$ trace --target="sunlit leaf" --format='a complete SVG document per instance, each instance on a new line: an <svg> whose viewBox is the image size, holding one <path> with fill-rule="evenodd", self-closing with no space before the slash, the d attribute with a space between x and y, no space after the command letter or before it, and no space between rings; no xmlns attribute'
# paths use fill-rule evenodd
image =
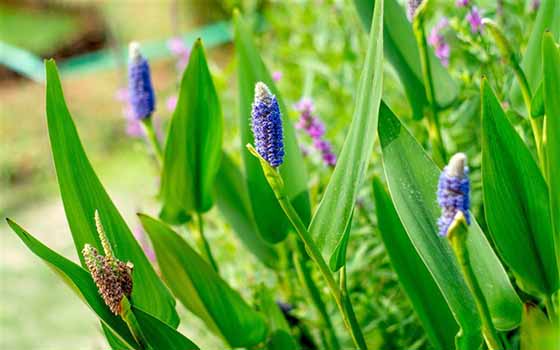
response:
<svg viewBox="0 0 560 350"><path fill-rule="evenodd" d="M249 347L254 346L264 341L268 330L264 318L247 304L238 293L222 280L212 267L189 246L186 241L162 222L144 215L140 215L140 219L144 228L150 237L155 250L158 263L164 278L171 290L184 306L204 321L209 330L220 336L232 347Z"/></svg>
<svg viewBox="0 0 560 350"><path fill-rule="evenodd" d="M554 324L550 322L539 308L538 306L529 304L524 305L520 336L520 350L533 350L537 349L544 350L550 350L557 349L559 343L558 324Z"/></svg>
<svg viewBox="0 0 560 350"><path fill-rule="evenodd" d="M46 62L47 90L47 119L52 151L62 199L67 219L82 266L85 266L81 251L87 242L101 252L102 248L95 226L94 213L97 209L116 257L123 261L130 261L135 265L134 282L136 286L132 294L132 303L174 327L178 325L179 319L175 309L175 300L158 277L124 220L111 200L96 175L86 155L65 102L55 62L50 60Z"/></svg>
<svg viewBox="0 0 560 350"><path fill-rule="evenodd" d="M250 127L250 116L255 84L260 81L264 82L277 97L280 109L283 116L282 120L284 133L285 157L284 162L280 167L280 172L284 181L286 193L302 219L305 223L309 222L310 214L309 196L307 190L307 175L301 153L296 140L295 131L288 118L288 111L279 94L269 73L256 48L252 38L252 32L237 11L234 15L234 38L236 51L239 100L239 121L241 136L241 146L243 150L246 144L253 144L253 137ZM281 241L285 238L290 228L288 220L277 201L263 173L258 160L247 152L243 152L243 161L250 201L256 223L260 233L267 242L274 243Z"/></svg>
<svg viewBox="0 0 560 350"><path fill-rule="evenodd" d="M510 268L517 278L519 283L525 291L537 295L545 294L550 295L558 289L558 277L550 213L549 196L546 183L538 167L529 150L508 120L498 100L487 82L482 80L482 173L485 214L491 236L502 259Z"/></svg>
<svg viewBox="0 0 560 350"><path fill-rule="evenodd" d="M183 75L179 91L178 101L170 123L165 149L164 163L161 179L161 194L163 205L160 215L165 221L176 224L185 222L193 211L200 213L209 210L212 205L212 195L213 183L218 170L221 155L222 141L222 114L218 97L210 73L201 40L197 39L190 54L189 63Z"/></svg>
<svg viewBox="0 0 560 350"><path fill-rule="evenodd" d="M404 228L400 220L389 195L379 179L375 178L373 182L373 191L375 200L379 231L392 265L405 292L409 298L425 330L431 344L437 349L445 350L454 348L455 342L454 338L459 329L457 324L435 280L419 255Z"/></svg>
<svg viewBox="0 0 560 350"><path fill-rule="evenodd" d="M309 230L315 242L333 271L338 270L345 262L345 246L348 239L353 211L359 189L369 162L375 140L379 107L383 82L383 3L379 2L376 6L367 52L357 91L357 96L352 121L334 171L330 179L322 199L313 217Z"/></svg>

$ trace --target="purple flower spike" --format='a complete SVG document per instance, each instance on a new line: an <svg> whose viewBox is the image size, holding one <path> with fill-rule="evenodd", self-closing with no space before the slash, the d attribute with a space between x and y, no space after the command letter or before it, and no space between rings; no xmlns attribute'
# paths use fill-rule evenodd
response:
<svg viewBox="0 0 560 350"><path fill-rule="evenodd" d="M129 83L129 96L130 102L135 119L140 120L147 118L149 118L155 109L155 94L152 86L150 70L147 60L141 55L139 44L133 41L130 45L129 69L128 73Z"/></svg>
<svg viewBox="0 0 560 350"><path fill-rule="evenodd" d="M422 2L422 0L408 0L407 5L407 16L410 22L411 21L412 22L414 17L416 13L417 8L419 7Z"/></svg>
<svg viewBox="0 0 560 350"><path fill-rule="evenodd" d="M450 53L451 50L449 44L445 40L445 38L442 32L449 24L448 18L443 17L431 31L428 37L428 43L434 48L436 57L439 59L443 66L447 67L449 63Z"/></svg>
<svg viewBox="0 0 560 350"><path fill-rule="evenodd" d="M457 0L456 2L456 6L459 7L465 7L469 5L469 0Z"/></svg>
<svg viewBox="0 0 560 350"><path fill-rule="evenodd" d="M438 203L441 208L441 215L438 221L439 233L442 236L446 236L449 228L454 219L457 212L461 211L465 217L468 225L470 222L470 215L469 211L470 207L470 182L468 176L468 169L466 156L462 153L457 153L450 159L449 164L445 167L440 176L437 193L437 197Z"/></svg>
<svg viewBox="0 0 560 350"><path fill-rule="evenodd" d="M471 9L471 11L467 14L466 18L469 23L470 23L471 28L471 32L474 34L481 33L482 29L483 29L482 18L478 9L475 5Z"/></svg>
<svg viewBox="0 0 560 350"><path fill-rule="evenodd" d="M267 86L263 82L258 82L255 86L255 92L251 116L252 127L255 143L255 147L260 156L266 160L272 167L277 167L282 164L284 156L283 135L281 115L276 97L272 94Z"/></svg>

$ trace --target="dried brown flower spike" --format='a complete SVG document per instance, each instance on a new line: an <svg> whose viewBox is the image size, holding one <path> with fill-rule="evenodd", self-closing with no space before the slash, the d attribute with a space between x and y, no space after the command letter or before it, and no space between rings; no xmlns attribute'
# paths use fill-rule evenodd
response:
<svg viewBox="0 0 560 350"><path fill-rule="evenodd" d="M123 297L130 297L132 290L132 276L133 264L130 262L125 263L115 258L112 252L111 247L103 228L98 212L96 210L95 215L95 219L98 233L104 250L105 256L99 254L98 250L87 243L82 250L86 265L105 303L115 315L119 315L121 311L121 301Z"/></svg>

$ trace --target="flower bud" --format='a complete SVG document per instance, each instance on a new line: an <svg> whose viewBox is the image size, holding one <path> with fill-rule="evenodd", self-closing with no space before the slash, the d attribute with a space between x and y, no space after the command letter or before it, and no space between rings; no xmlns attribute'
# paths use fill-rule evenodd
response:
<svg viewBox="0 0 560 350"><path fill-rule="evenodd" d="M468 176L468 167L466 163L466 156L462 153L457 153L450 159L449 164L445 167L440 176L437 193L437 199L441 209L441 215L438 221L439 232L441 236L446 236L449 228L459 210L464 216L467 224L470 224L470 215L469 211L470 207L470 182Z"/></svg>
<svg viewBox="0 0 560 350"><path fill-rule="evenodd" d="M140 51L140 46L136 41L129 44L129 68L128 72L129 86L129 95L130 103L134 116L137 120L141 120L150 117L155 109L155 96L151 80L150 68L146 58L143 57Z"/></svg>
<svg viewBox="0 0 560 350"><path fill-rule="evenodd" d="M282 164L284 156L283 133L281 115L277 100L264 83L258 82L255 86L255 92L251 115L252 131L254 135L254 139L255 147L259 155L269 163L273 167L277 167Z"/></svg>

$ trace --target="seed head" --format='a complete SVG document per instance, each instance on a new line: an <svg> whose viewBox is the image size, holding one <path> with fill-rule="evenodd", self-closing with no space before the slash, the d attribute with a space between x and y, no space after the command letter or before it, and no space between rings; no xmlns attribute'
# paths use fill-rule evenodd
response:
<svg viewBox="0 0 560 350"><path fill-rule="evenodd" d="M128 72L129 86L129 95L130 103L134 116L137 120L141 120L150 117L155 109L155 96L151 80L150 68L148 62L142 55L140 51L140 46L136 41L129 44L129 68Z"/></svg>
<svg viewBox="0 0 560 350"><path fill-rule="evenodd" d="M470 224L470 215L469 211L470 207L470 182L468 176L468 169L466 156L462 153L457 153L450 159L449 164L445 167L440 176L437 193L437 199L441 209L441 215L438 221L439 232L441 236L446 236L448 230L458 211L462 212L468 224Z"/></svg>
<svg viewBox="0 0 560 350"><path fill-rule="evenodd" d="M117 259L113 256L111 248L104 231L98 212L96 210L95 219L98 231L106 256L100 255L96 248L89 244L85 244L82 253L87 267L105 303L115 315L119 315L121 311L120 303L123 297L130 297L132 290L132 278L133 264L130 262L125 263Z"/></svg>
<svg viewBox="0 0 560 350"><path fill-rule="evenodd" d="M268 162L273 167L277 167L282 164L284 155L282 122L281 115L277 100L264 83L258 82L255 86L255 92L251 116L252 131L254 135L255 147L260 156Z"/></svg>

